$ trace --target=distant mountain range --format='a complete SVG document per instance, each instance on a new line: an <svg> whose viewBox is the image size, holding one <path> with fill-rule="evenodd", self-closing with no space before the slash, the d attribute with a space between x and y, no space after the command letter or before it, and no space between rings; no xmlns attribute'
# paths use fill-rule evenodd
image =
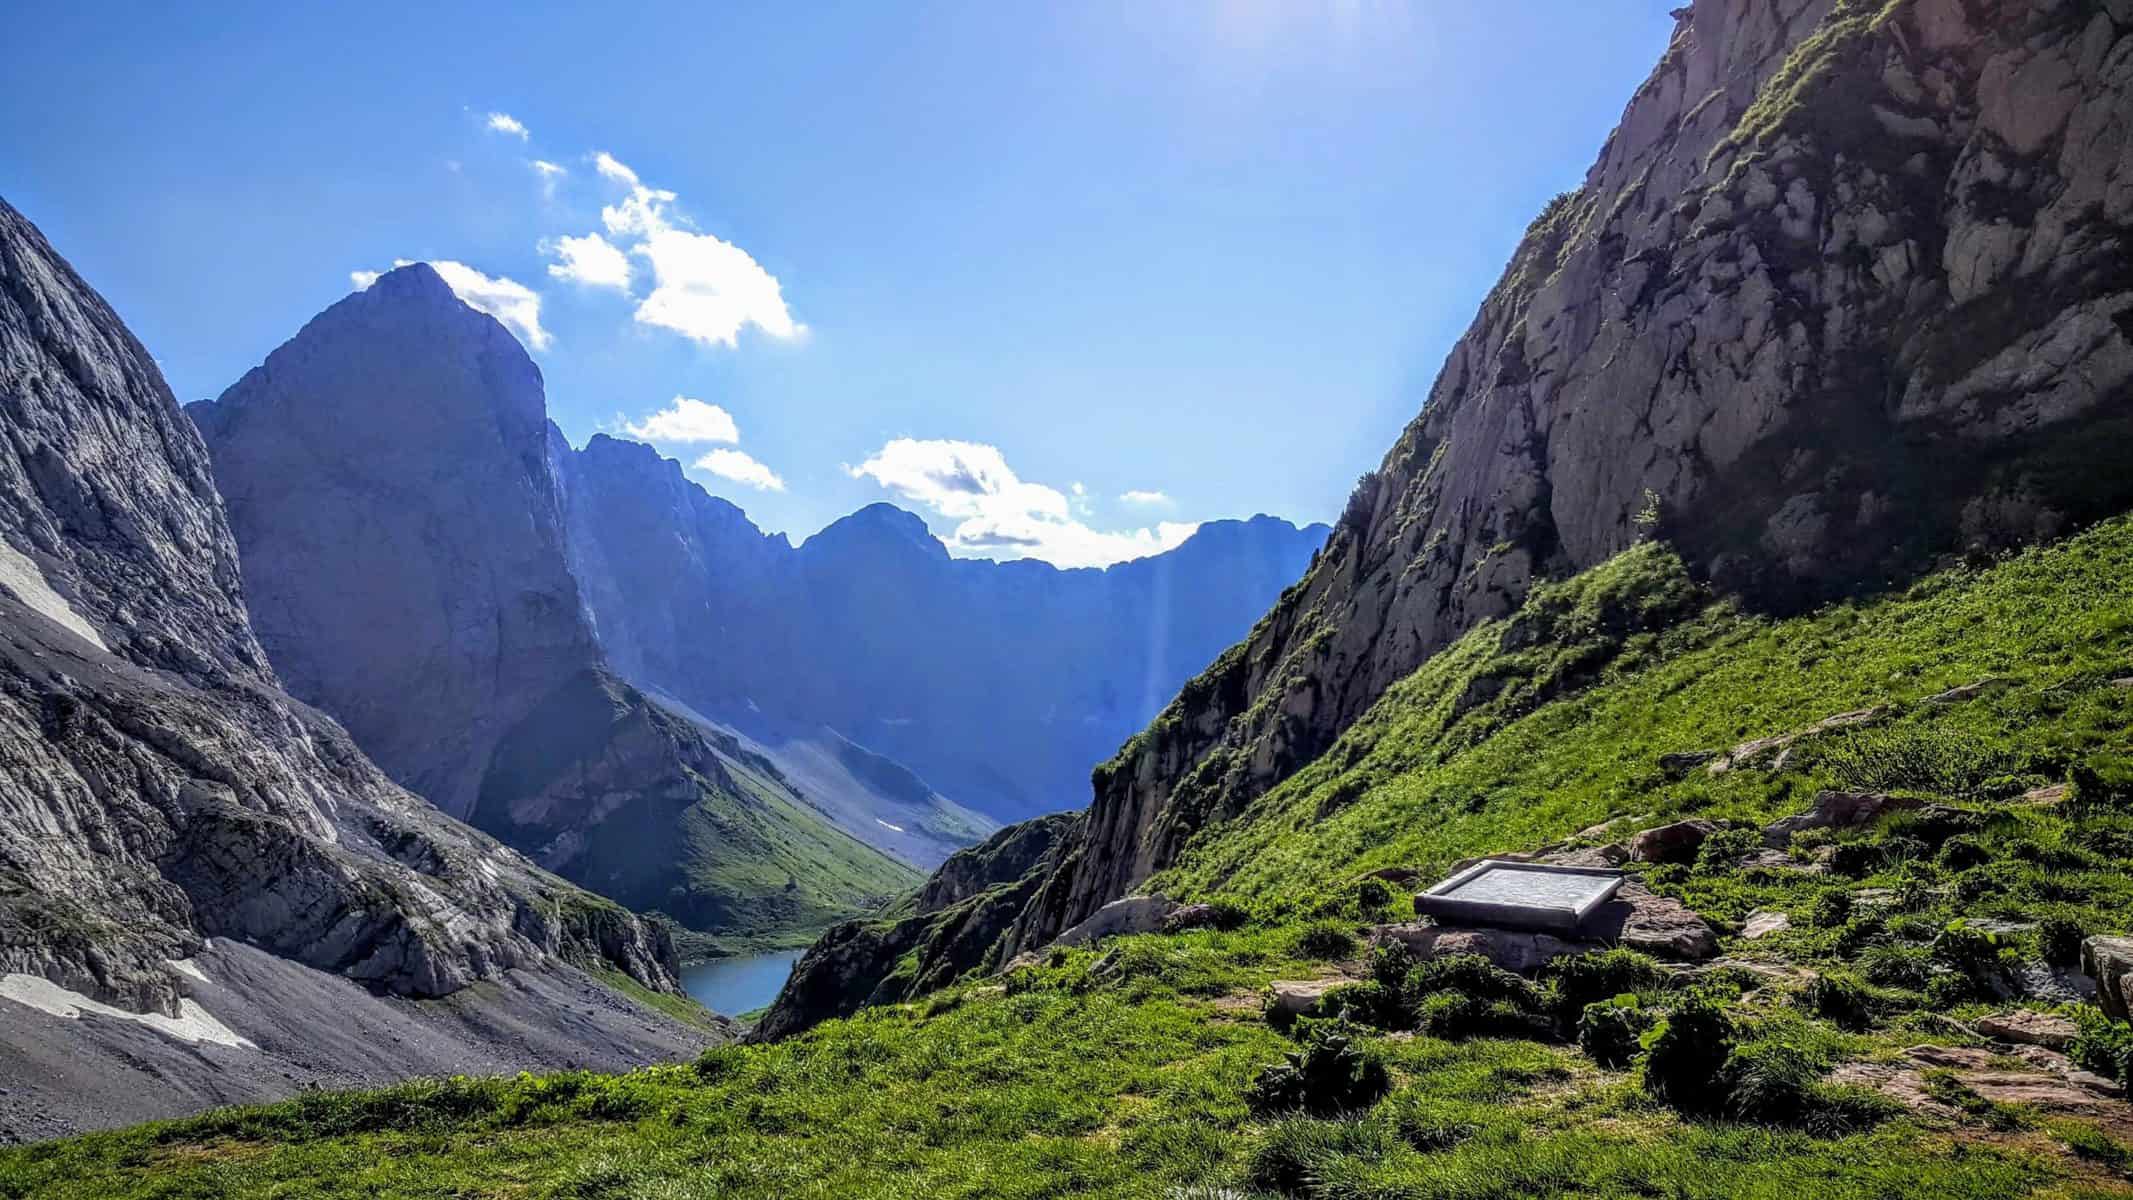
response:
<svg viewBox="0 0 2133 1200"><path fill-rule="evenodd" d="M649 446L599 435L574 452L553 432L549 444L565 489L571 552L598 635L618 671L777 747L823 728L906 766L957 803L1003 821L1079 806L1089 798L1089 772L1159 711L1182 684L1232 642L1308 567L1329 530L1266 517L1209 523L1172 551L1102 569L1059 569L1043 562L954 559L918 516L883 503L861 509L794 547L782 534L764 535L737 506L710 495Z"/></svg>
<svg viewBox="0 0 2133 1200"><path fill-rule="evenodd" d="M463 304L427 265L396 269L322 313L218 399L190 406L225 498L259 642L290 692L334 715L394 779L572 881L707 935L784 938L879 903L1006 820L1086 802L1089 772L1303 572L1327 531L1266 518L1209 524L1175 551L1100 571L953 559L917 516L880 504L837 522L799 547L759 529L647 446L600 436L575 451L549 421L540 371L501 324Z"/></svg>

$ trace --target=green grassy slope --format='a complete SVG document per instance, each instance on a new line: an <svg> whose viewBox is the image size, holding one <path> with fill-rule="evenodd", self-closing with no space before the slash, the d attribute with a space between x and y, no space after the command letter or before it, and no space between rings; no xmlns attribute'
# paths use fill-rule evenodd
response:
<svg viewBox="0 0 2133 1200"><path fill-rule="evenodd" d="M1661 547L1646 547L1537 596L1512 620L1481 629L1394 689L1331 753L1202 841L1160 882L1184 898L1231 897L1238 929L1119 939L761 1046L720 1048L698 1063L605 1080L580 1075L421 1085L353 1096L327 1096L0 1153L0 1196L986 1197L1971 1197L2131 1195L2133 1113L2121 1103L2092 1120L1987 1100L1944 1071L1924 1080L1946 1108L1921 1114L1817 1077L1843 1062L1894 1064L1915 1044L1980 1045L1963 1023L2001 1007L1992 984L2042 960L2063 960L2069 938L2133 929L2133 687L2133 542L2133 522L2117 521L2059 546L1926 580L1903 594L1771 623L1699 594ZM1465 853L1536 848L1615 814L1765 819L1797 810L1832 783L1928 795L1946 811L1798 841L1798 857L1834 857L1826 874L1743 865L1748 839L1721 837L1695 864L1633 868L1651 888L1686 899L1722 925L1724 954L1746 965L1820 972L1775 984L1738 966L1691 981L1628 955L1525 983L1470 962L1418 968L1384 957L1358 964L1360 934L1405 904L1362 872L1395 864L1438 869ZM1877 704L1891 707L1880 725L1805 743L1784 766L1670 778L1658 755L1726 746ZM1268 981L1330 975L1342 965L1363 981L1283 1032L1262 1017L1256 995ZM2090 1068L2124 1074L2133 1031L2069 1004L2083 1031L2071 1053ZM1279 1103L1283 1055L1301 1054L1308 1099L1346 1080L1348 1112ZM1793 930L1749 943L1732 924L1756 907L1787 912ZM1631 1034L1617 1059L1576 1029L1611 1019ZM1992 676L2005 684L1964 703L1928 704L1925 697ZM1960 923L1990 915L2037 925L1994 935ZM2072 777L2072 795L2044 804L2032 789ZM1356 1063L1333 1053L1326 1035L1351 1037Z"/></svg>

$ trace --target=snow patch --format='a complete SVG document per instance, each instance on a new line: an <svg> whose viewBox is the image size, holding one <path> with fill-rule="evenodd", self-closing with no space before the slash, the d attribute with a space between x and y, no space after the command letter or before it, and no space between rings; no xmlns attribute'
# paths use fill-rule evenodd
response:
<svg viewBox="0 0 2133 1200"><path fill-rule="evenodd" d="M0 539L0 585L30 608L86 640L100 650L109 650L94 626L73 610L66 600L50 587L36 563Z"/></svg>
<svg viewBox="0 0 2133 1200"><path fill-rule="evenodd" d="M233 1032L193 1000L181 1000L180 1015L174 1018L158 1013L135 1013L107 1005L59 986L39 976L11 973L0 977L0 999L10 1000L63 1019L77 1019L85 1014L143 1024L173 1038L190 1042L207 1042L231 1048L257 1049L255 1044Z"/></svg>
<svg viewBox="0 0 2133 1200"><path fill-rule="evenodd" d="M904 828L900 826L892 824L879 818L875 818L877 823L890 830L896 832L901 833L906 832Z"/></svg>
<svg viewBox="0 0 2133 1200"><path fill-rule="evenodd" d="M177 960L167 960L167 965L176 970L202 983L210 983L209 979L204 972L192 958Z"/></svg>

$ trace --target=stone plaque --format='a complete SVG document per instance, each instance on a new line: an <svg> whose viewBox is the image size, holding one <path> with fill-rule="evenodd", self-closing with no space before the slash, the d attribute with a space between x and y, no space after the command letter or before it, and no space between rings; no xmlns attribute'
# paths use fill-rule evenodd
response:
<svg viewBox="0 0 2133 1200"><path fill-rule="evenodd" d="M1425 891L1414 899L1416 912L1447 924L1547 930L1572 935L1587 916L1612 897L1623 881L1623 874L1616 870L1484 860Z"/></svg>

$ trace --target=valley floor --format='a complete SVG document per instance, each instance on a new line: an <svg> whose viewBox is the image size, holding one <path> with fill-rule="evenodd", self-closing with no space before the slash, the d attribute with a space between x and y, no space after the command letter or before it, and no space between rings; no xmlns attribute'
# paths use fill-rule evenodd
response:
<svg viewBox="0 0 2133 1200"><path fill-rule="evenodd" d="M2084 939L2133 929L2133 527L2125 521L1986 567L1953 569L1897 594L1780 621L1743 613L1694 589L1662 547L1643 547L1574 581L1541 590L1514 621L1484 626L1395 688L1318 763L1202 836L1150 889L1214 904L1226 928L1115 939L765 1045L717 1047L691 1063L621 1074L450 1080L340 1093L0 1152L0 1197L553 1197L682 1200L715 1197L1785 1197L2133 1196L2133 1108L2112 1093L2133 1069L2133 1030L2084 999L2067 960ZM1366 873L1394 867L1433 879L1469 854L1586 847L1687 817L1712 821L1702 849L1675 863L1631 863L1640 884L1701 911L1719 931L1719 963L1698 970L1617 951L1523 979L1474 957L1418 962L1370 945L1372 928L1404 919L1405 896ZM1768 848L1760 831L1836 787L1923 806ZM1270 1021L1262 996L1275 981L1347 981L1295 1021ZM1988 1019L2020 1009L2058 1020L2064 1057L2013 1044ZM1813 730L1838 713L1872 713L1843 729ZM1742 743L1802 733L1767 752Z"/></svg>

